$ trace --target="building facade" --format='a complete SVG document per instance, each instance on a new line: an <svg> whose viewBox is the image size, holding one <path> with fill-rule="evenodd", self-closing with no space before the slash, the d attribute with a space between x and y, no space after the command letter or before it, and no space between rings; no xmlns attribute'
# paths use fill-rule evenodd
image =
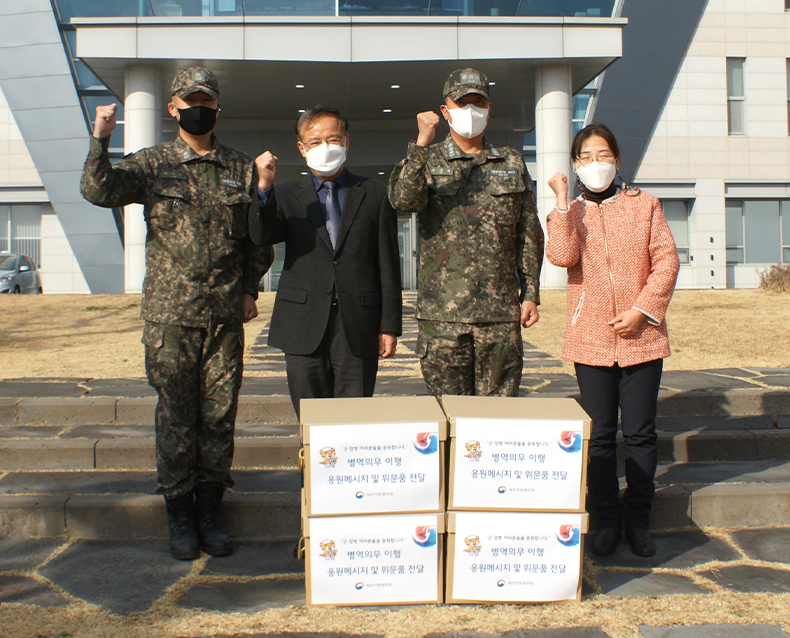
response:
<svg viewBox="0 0 790 638"><path fill-rule="evenodd" d="M790 263L790 15L782 0L421 0L290 0L31 0L20 7L4 6L0 23L0 250L25 252L39 261L46 293L139 292L144 272L145 225L139 205L109 212L81 200L78 185L96 105L117 102L120 122L110 144L115 158L172 137L177 131L165 108L170 80L179 67L199 63L216 70L222 86L222 110L217 131L223 142L255 156L267 148L279 156L278 180L296 178L306 170L295 145L293 126L299 112L319 102L341 108L351 121L350 170L384 180L416 134L416 113L439 107L442 81L453 68L476 65L491 76L494 110L487 134L493 141L521 148L537 186L542 221L554 203L545 181L557 170L569 173L568 150L573 133L591 120L607 123L623 145L622 178L661 197L682 262L679 288L754 287L760 270L776 263ZM404 215L398 218L404 288L416 288L417 249L415 218ZM564 286L564 271L545 264L542 284L548 288ZM283 253L278 248L278 260L265 282L268 289L276 288Z"/></svg>

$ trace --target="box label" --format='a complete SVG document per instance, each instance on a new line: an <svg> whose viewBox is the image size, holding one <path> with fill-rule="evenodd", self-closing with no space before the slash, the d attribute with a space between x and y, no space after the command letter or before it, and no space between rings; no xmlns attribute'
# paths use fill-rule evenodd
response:
<svg viewBox="0 0 790 638"><path fill-rule="evenodd" d="M582 514L572 513L541 513L457 512L455 516L455 552L447 561L452 561L453 577L453 598L459 600L533 602L568 600L576 598L580 574Z"/></svg>
<svg viewBox="0 0 790 638"><path fill-rule="evenodd" d="M441 460L437 422L428 423L359 424L319 426L310 428L310 492L310 514L352 514L411 511L435 511L441 509L440 496L440 472Z"/></svg>
<svg viewBox="0 0 790 638"><path fill-rule="evenodd" d="M459 418L456 419L453 486L453 506L486 509L498 508L552 510L580 509L581 480L583 465L583 421L485 419Z"/></svg>
<svg viewBox="0 0 790 638"><path fill-rule="evenodd" d="M417 602L438 602L439 543L436 515L372 516L310 519L310 558L311 600L312 604L373 604Z"/></svg>

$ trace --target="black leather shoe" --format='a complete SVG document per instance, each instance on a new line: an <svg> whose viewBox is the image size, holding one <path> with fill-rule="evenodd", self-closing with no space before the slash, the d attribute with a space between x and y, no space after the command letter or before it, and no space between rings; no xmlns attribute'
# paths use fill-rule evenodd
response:
<svg viewBox="0 0 790 638"><path fill-rule="evenodd" d="M194 493L190 493L174 499L166 499L166 506L170 537L170 550L172 557L178 560L194 560L198 558L200 553L200 545L196 529L193 505Z"/></svg>
<svg viewBox="0 0 790 638"><path fill-rule="evenodd" d="M616 550L621 538L621 527L606 527L600 529L591 543L591 550L593 554L600 556L610 555Z"/></svg>
<svg viewBox="0 0 790 638"><path fill-rule="evenodd" d="M656 554L656 546L654 541L646 529L636 528L626 528L626 538L631 547L632 552L636 555L642 557L650 557Z"/></svg>

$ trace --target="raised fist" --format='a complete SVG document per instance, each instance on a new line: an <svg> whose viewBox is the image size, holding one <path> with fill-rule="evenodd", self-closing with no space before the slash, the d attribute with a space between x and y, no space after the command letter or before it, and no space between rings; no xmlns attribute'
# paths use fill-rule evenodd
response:
<svg viewBox="0 0 790 638"><path fill-rule="evenodd" d="M96 115L93 136L97 138L103 138L108 136L115 128L117 123L116 119L117 105L113 103L108 105L100 106L96 106Z"/></svg>
<svg viewBox="0 0 790 638"><path fill-rule="evenodd" d="M416 144L420 146L428 146L433 140L435 136L437 127L441 119L439 115L433 111L426 111L418 114L417 117L419 132Z"/></svg>
<svg viewBox="0 0 790 638"><path fill-rule="evenodd" d="M255 159L255 163L259 177L258 186L262 192L270 188L274 180L278 158L268 151L266 151Z"/></svg>
<svg viewBox="0 0 790 638"><path fill-rule="evenodd" d="M567 176L562 173L556 172L547 183L556 195L558 208L563 209L567 208L567 198L569 189Z"/></svg>

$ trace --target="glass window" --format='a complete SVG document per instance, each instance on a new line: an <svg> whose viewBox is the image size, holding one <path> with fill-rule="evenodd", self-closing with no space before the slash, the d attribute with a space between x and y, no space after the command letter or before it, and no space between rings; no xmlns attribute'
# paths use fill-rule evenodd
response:
<svg viewBox="0 0 790 638"><path fill-rule="evenodd" d="M743 205L742 201L727 200L725 210L726 238L726 262L730 264L744 263L743 238Z"/></svg>
<svg viewBox="0 0 790 638"><path fill-rule="evenodd" d="M68 23L71 17L125 17L145 15L152 15L151 7L149 0L55 0L61 22Z"/></svg>
<svg viewBox="0 0 790 638"><path fill-rule="evenodd" d="M685 264L689 263L690 258L688 220L689 214L689 203L684 200L661 200L662 208L675 242L678 252L680 263Z"/></svg>
<svg viewBox="0 0 790 638"><path fill-rule="evenodd" d="M10 252L9 239L9 235L10 207L6 205L0 205L0 252Z"/></svg>
<svg viewBox="0 0 790 638"><path fill-rule="evenodd" d="M36 264L40 264L40 246L41 206L32 204L11 205L11 222L10 226L11 234L11 252L19 253L29 256Z"/></svg>
<svg viewBox="0 0 790 638"><path fill-rule="evenodd" d="M727 58L728 117L729 134L734 135L745 134L745 107L744 74L745 58Z"/></svg>
<svg viewBox="0 0 790 638"><path fill-rule="evenodd" d="M775 200L744 201L743 211L744 223L744 245L746 261L750 263L779 263L781 258L780 251L779 230L779 202Z"/></svg>
<svg viewBox="0 0 790 638"><path fill-rule="evenodd" d="M525 162L530 163L536 162L536 129L533 128L531 131L527 131L524 135L524 139L522 153Z"/></svg>
<svg viewBox="0 0 790 638"><path fill-rule="evenodd" d="M249 16L270 15L335 15L335 0L243 0L244 13ZM341 7L349 3L341 0Z"/></svg>
<svg viewBox="0 0 790 638"><path fill-rule="evenodd" d="M592 93L579 93L572 98L572 122L573 126L572 135L574 135L585 126L589 105L592 97Z"/></svg>
<svg viewBox="0 0 790 638"><path fill-rule="evenodd" d="M782 200L780 203L781 225L782 243L782 261L786 264L790 263L790 201L786 200Z"/></svg>
<svg viewBox="0 0 790 638"><path fill-rule="evenodd" d="M6 255L0 255L0 271L11 271L16 269L17 260L16 256Z"/></svg>

